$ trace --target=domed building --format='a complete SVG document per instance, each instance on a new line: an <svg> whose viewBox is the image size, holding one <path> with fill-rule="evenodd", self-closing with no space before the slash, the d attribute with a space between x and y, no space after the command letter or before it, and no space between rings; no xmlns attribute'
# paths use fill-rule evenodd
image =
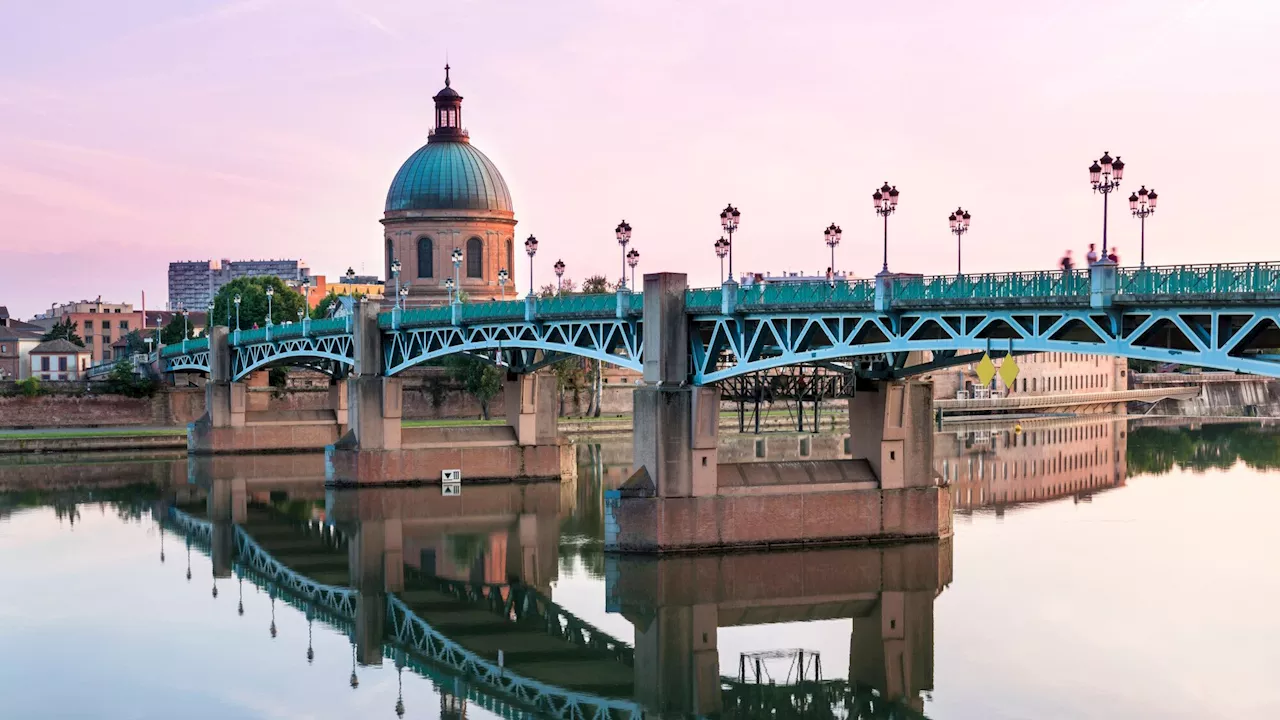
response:
<svg viewBox="0 0 1280 720"><path fill-rule="evenodd" d="M450 86L449 66L445 65L445 87L435 95L435 123L425 144L406 160L395 175L387 195L384 214L385 258L388 300L395 289L391 271L393 259L400 260L400 285L409 284L409 306L445 303L447 296L446 279L454 277L453 255L455 248L462 251L462 261L456 272L462 291L474 299L515 298L514 245L515 219L511 197L505 181L493 162L472 144L462 121L462 96ZM505 268L510 278L503 289L499 282L499 271Z"/></svg>

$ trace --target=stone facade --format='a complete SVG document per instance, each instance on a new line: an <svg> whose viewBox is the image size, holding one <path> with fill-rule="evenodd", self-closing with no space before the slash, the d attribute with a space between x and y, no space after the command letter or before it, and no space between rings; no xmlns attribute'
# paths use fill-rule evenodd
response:
<svg viewBox="0 0 1280 720"><path fill-rule="evenodd" d="M386 231L386 257L387 273L390 278L393 257L401 261L400 283L409 285L408 307L445 303L447 293L444 280L456 276L451 258L454 248L463 250L463 260L457 272L462 291L474 300L513 299L517 297L514 282L508 281L504 292L498 278L500 268L512 272L515 251L514 232L516 221L513 214L497 211L443 210L388 212L383 221ZM475 270L469 254L479 251L479 277L468 276L469 269ZM430 248L431 262L425 263L419 252ZM419 271L430 269L430 276L425 276ZM388 294L395 292L393 286L388 289Z"/></svg>

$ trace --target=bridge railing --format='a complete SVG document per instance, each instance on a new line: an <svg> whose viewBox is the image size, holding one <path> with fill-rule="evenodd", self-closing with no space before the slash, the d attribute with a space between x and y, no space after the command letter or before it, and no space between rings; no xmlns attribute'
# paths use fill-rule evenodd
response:
<svg viewBox="0 0 1280 720"><path fill-rule="evenodd" d="M533 311L536 318L543 319L614 316L618 308L618 293L564 293L557 296L535 298ZM465 302L458 305L459 321L464 324L500 322L521 322L527 318L528 299L479 302ZM447 305L434 307L400 310L399 326L408 328L451 324L453 320L453 308ZM624 294L624 310L631 314L639 314L643 309L643 297L641 293ZM379 327L390 330L393 326L394 311L379 313Z"/></svg>
<svg viewBox="0 0 1280 720"><path fill-rule="evenodd" d="M1131 295L1198 295L1232 293L1280 293L1280 263L1262 263L1132 267L1118 268L1117 293Z"/></svg>
<svg viewBox="0 0 1280 720"><path fill-rule="evenodd" d="M164 346L160 352L160 358L168 358L195 352L199 352L207 350L209 346L209 341L206 337L197 339L189 339L184 342L179 342Z"/></svg>
<svg viewBox="0 0 1280 720"><path fill-rule="evenodd" d="M1088 297L1090 290L1090 277L1088 271L1032 271L1015 273L993 273L965 275L914 276L894 278L894 301L944 301L986 299Z"/></svg>
<svg viewBox="0 0 1280 720"><path fill-rule="evenodd" d="M875 281L870 279L845 280L840 278L833 283L818 281L772 281L737 286L735 308L764 308L831 306L870 307L875 297ZM718 312L722 309L723 287L692 289L686 291L686 309L693 312Z"/></svg>

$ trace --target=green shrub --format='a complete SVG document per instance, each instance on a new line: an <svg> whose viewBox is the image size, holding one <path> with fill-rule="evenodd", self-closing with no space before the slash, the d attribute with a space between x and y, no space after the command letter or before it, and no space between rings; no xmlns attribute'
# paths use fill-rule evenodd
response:
<svg viewBox="0 0 1280 720"><path fill-rule="evenodd" d="M16 382L19 392L26 397L34 397L43 393L43 389L38 378L34 377L30 377Z"/></svg>

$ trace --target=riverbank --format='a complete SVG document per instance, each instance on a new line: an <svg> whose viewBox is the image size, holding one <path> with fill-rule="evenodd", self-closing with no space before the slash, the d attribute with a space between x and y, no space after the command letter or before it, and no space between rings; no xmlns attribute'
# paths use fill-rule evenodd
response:
<svg viewBox="0 0 1280 720"><path fill-rule="evenodd" d="M142 450L187 450L187 430L181 427L132 427L48 428L16 430L0 430L0 454L85 453ZM561 418L559 424L560 432L571 437L592 437L627 434L632 431L632 418L628 416L593 418ZM413 420L404 422L403 427L448 427L500 425L506 420L451 419L447 420ZM761 416L760 429L772 431L796 430L796 419L790 414L775 411ZM846 413L837 411L822 415L818 424L821 432L832 432L847 428ZM722 413L720 423L721 431L736 431L739 426L737 414ZM754 429L754 422L747 420L747 429Z"/></svg>

